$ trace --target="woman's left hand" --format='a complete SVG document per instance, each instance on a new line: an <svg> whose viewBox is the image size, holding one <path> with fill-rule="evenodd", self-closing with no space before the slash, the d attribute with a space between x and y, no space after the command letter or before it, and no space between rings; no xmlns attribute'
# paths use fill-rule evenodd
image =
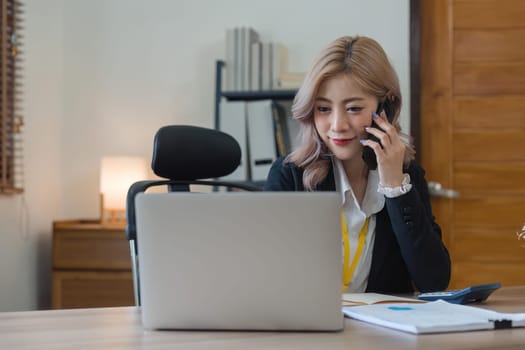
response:
<svg viewBox="0 0 525 350"><path fill-rule="evenodd" d="M397 187L402 185L403 175L403 163L405 155L405 151L406 145L402 142L398 132L394 126L387 120L384 112L379 116L374 113L373 117L375 122L381 129L370 127L365 128L366 132L370 133L378 138L381 144L369 139L363 141L363 145L370 147L374 150L377 158L379 178L382 186L389 187Z"/></svg>

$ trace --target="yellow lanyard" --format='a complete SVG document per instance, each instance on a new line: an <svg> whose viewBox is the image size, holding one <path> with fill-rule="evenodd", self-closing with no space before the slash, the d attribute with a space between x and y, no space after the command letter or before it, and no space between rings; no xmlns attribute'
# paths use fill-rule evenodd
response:
<svg viewBox="0 0 525 350"><path fill-rule="evenodd" d="M343 292L347 292L346 291L349 285L353 276L355 270L360 259L364 246L367 230L368 232L369 216L366 220L363 226L360 231L358 239L358 245L350 266L349 267L350 253L349 235L345 217L342 211L341 213L342 231L344 250L343 280Z"/></svg>

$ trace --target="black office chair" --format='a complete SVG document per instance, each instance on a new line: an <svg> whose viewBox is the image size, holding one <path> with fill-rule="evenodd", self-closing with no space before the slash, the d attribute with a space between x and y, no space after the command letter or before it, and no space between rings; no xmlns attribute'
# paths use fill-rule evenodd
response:
<svg viewBox="0 0 525 350"><path fill-rule="evenodd" d="M166 185L169 192L179 191L190 192L190 185L202 185L211 186L215 190L221 187L249 191L258 191L262 188L248 184L226 181L213 180L230 174L239 166L241 158L241 150L239 145L233 137L218 130L186 125L169 125L159 129L154 138L153 153L151 165L153 170L156 175L167 180L151 180L139 181L131 185L127 193L126 214L126 234L130 245L135 301L136 305L140 305L140 297L137 242L135 204L135 196L151 187Z"/></svg>

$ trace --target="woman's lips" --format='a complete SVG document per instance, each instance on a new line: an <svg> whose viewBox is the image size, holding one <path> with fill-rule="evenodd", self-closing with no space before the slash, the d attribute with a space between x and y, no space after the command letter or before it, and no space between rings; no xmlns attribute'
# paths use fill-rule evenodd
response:
<svg viewBox="0 0 525 350"><path fill-rule="evenodd" d="M354 138L333 138L331 139L333 143L334 144L338 146L344 146L350 143L353 139Z"/></svg>

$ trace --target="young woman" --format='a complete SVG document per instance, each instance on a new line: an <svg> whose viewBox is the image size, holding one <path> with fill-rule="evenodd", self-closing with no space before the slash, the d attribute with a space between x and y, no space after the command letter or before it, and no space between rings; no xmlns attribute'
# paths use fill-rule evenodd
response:
<svg viewBox="0 0 525 350"><path fill-rule="evenodd" d="M346 36L335 40L317 58L294 99L292 110L293 116L300 124L300 146L285 158L276 159L270 170L265 187L266 191L338 191L341 195L341 207L343 251L343 292L408 293L416 289L423 292L447 289L450 277L450 258L442 241L440 228L434 219L423 169L413 161L415 152L406 137L401 134L399 119L402 99L397 75L380 45L372 39L360 36Z"/></svg>

